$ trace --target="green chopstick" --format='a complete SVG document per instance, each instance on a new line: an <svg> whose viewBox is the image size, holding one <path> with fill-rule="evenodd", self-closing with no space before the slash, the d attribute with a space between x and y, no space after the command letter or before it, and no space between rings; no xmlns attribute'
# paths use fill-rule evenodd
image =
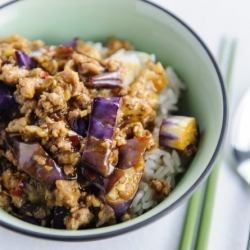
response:
<svg viewBox="0 0 250 250"><path fill-rule="evenodd" d="M195 234L197 222L199 218L198 217L200 206L199 206L203 191L203 185L199 187L199 188L190 199L187 210L186 218L185 222L184 227L181 244L179 249L182 250L189 250L192 248L194 236Z"/></svg>
<svg viewBox="0 0 250 250"><path fill-rule="evenodd" d="M181 244L179 250L190 250L194 248L198 250L206 250L208 245L209 236L211 224L211 220L212 216L216 190L221 162L221 156L220 156L211 174L208 179L207 184L206 183L201 186L190 199L187 210L186 218L182 234ZM229 84L231 80L233 64L236 50L236 43L234 40L230 45L229 54L225 55L226 42L225 38L221 41L218 58L218 61L223 70L224 79L227 84L229 90ZM205 195L201 215L201 217L199 213L202 201L203 195L203 189L205 189ZM196 235L197 227L197 223L199 226L198 232ZM194 241L196 238L197 235L196 246ZM223 65L224 61L227 63Z"/></svg>

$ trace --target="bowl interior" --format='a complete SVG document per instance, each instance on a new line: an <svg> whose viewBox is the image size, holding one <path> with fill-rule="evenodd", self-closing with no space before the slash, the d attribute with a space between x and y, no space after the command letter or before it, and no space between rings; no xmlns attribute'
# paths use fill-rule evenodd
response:
<svg viewBox="0 0 250 250"><path fill-rule="evenodd" d="M209 53L199 39L180 21L169 13L146 2L137 0L128 1L122 0L70 0L36 0L19 1L0 9L0 37L6 36L15 33L23 36L31 40L41 39L51 44L58 44L73 37L79 36L85 40L104 41L111 35L130 40L138 50L156 54L157 61L161 61L164 66L171 65L187 87L180 104L180 113L196 117L200 128L201 138L197 154L190 164L188 170L170 196L156 207L143 215L128 222L109 227L75 232L61 231L33 226L17 219L0 210L0 219L3 225L19 230L21 228L26 232L54 238L61 237L72 239L76 238L87 239L112 235L140 226L146 221L148 222L171 210L193 191L210 170L220 147L225 133L225 125L227 118L227 107L224 87L216 66Z"/></svg>

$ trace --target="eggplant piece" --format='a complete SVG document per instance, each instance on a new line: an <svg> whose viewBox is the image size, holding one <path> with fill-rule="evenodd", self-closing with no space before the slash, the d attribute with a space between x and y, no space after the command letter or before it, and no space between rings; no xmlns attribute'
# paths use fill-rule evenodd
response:
<svg viewBox="0 0 250 250"><path fill-rule="evenodd" d="M109 178L109 185L105 192L101 192L101 197L107 205L109 205L114 211L117 218L121 216L127 211L131 204L134 198L136 193L142 176L142 172L137 172L132 166L131 168L124 170L119 169L115 169L111 176Z"/></svg>
<svg viewBox="0 0 250 250"><path fill-rule="evenodd" d="M92 171L85 167L81 167L80 174L82 175L98 188L100 189L100 196L106 205L110 206L113 210L117 219L121 216L127 211L131 204L137 191L142 174L142 172L137 172L133 167L126 170L123 170L115 168L112 174L108 178L104 178L99 174Z"/></svg>
<svg viewBox="0 0 250 250"><path fill-rule="evenodd" d="M9 133L5 131L4 134L5 132L5 141L8 147L12 149L13 149L13 146L15 141L19 141L19 143L22 139L21 135L18 133Z"/></svg>
<svg viewBox="0 0 250 250"><path fill-rule="evenodd" d="M92 88L114 88L121 87L122 85L122 80L119 72L118 71L114 71L112 72L106 72L89 78L89 81L85 83L86 86Z"/></svg>
<svg viewBox="0 0 250 250"><path fill-rule="evenodd" d="M39 225L38 220L37 222L37 218L36 220L33 216L25 216L21 219L24 221L31 224L35 225Z"/></svg>
<svg viewBox="0 0 250 250"><path fill-rule="evenodd" d="M42 55L48 51L46 49L41 47L42 48L39 48L33 51L29 54L29 57L32 58L38 57Z"/></svg>
<svg viewBox="0 0 250 250"><path fill-rule="evenodd" d="M108 183L108 178L106 178L102 177L99 173L97 173L90 169L85 166L80 166L82 167L78 168L78 177L82 176L86 179L92 184L93 184L99 189L103 191L105 191L107 187Z"/></svg>
<svg viewBox="0 0 250 250"><path fill-rule="evenodd" d="M149 143L149 138L145 136L145 137L129 139L126 144L120 147L119 150L119 158L118 163L116 166L117 168L125 170L126 169L133 167L138 167L140 166L136 166L143 160L143 155Z"/></svg>
<svg viewBox="0 0 250 250"><path fill-rule="evenodd" d="M78 174L82 175L98 188L100 189L100 197L102 198L106 205L110 206L114 211L117 218L123 215L127 211L130 206L137 191L142 174L142 172L138 172L132 167L128 169L124 170L119 169L115 168L112 174L108 178L104 178L99 174L83 166L82 166Z"/></svg>
<svg viewBox="0 0 250 250"><path fill-rule="evenodd" d="M56 180L60 180L71 179L71 177L64 174L61 168L57 165L55 161L51 159L49 155L47 154L39 143L30 143L20 142L16 140L13 145L13 150L19 165L21 169L31 176L33 178L42 184L50 188L53 186Z"/></svg>
<svg viewBox="0 0 250 250"><path fill-rule="evenodd" d="M18 66L20 67L24 67L30 69L32 65L32 63L31 59L27 54L22 51L17 50L15 51L15 55L17 62Z"/></svg>
<svg viewBox="0 0 250 250"><path fill-rule="evenodd" d="M11 109L16 106L17 106L17 104L14 98L12 93L7 87L3 86L3 84L4 83L0 82L0 115L5 112Z"/></svg>
<svg viewBox="0 0 250 250"><path fill-rule="evenodd" d="M121 99L120 97L112 97L108 98L100 97L96 97L93 102L88 131L86 146L82 156L82 164L105 177L109 176L113 172L114 166L109 163L109 157L111 153L111 149L114 131L116 125L116 121Z"/></svg>
<svg viewBox="0 0 250 250"><path fill-rule="evenodd" d="M173 148L180 150L185 150L191 145L192 145L196 146L198 141L198 126L196 121L195 118L191 117L181 116L170 116L164 119L163 120L160 128L159 139L159 144L164 147L168 147Z"/></svg>
<svg viewBox="0 0 250 250"><path fill-rule="evenodd" d="M79 37L76 37L72 39L63 43L62 46L75 49L77 44L78 38Z"/></svg>
<svg viewBox="0 0 250 250"><path fill-rule="evenodd" d="M0 129L1 129L5 130L9 123L9 122L15 120L13 119L17 119L23 117L23 116L24 115L20 114L20 111L18 106L19 105L15 106L9 110L8 109L8 113L7 111L2 114L0 112Z"/></svg>
<svg viewBox="0 0 250 250"><path fill-rule="evenodd" d="M83 118L81 117L74 119L71 123L71 127L73 131L74 131L79 135L84 137L86 134L87 127Z"/></svg>
<svg viewBox="0 0 250 250"><path fill-rule="evenodd" d="M96 227L99 227L103 225L110 220L110 218L114 217L114 211L111 207L106 204L105 204L103 208L98 214L98 219L96 223Z"/></svg>
<svg viewBox="0 0 250 250"><path fill-rule="evenodd" d="M64 207L61 207L57 206L55 207L54 208L54 214L53 216L52 227L58 229L66 229L66 226L64 224L64 218L69 215L70 215L70 211Z"/></svg>

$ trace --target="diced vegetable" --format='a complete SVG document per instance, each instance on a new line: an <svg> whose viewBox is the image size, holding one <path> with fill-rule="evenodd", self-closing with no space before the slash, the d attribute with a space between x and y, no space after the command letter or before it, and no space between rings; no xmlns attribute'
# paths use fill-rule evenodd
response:
<svg viewBox="0 0 250 250"><path fill-rule="evenodd" d="M44 48L40 48L36 49L36 50L31 52L29 55L30 58L38 57L44 54L44 52L45 54L47 50Z"/></svg>
<svg viewBox="0 0 250 250"><path fill-rule="evenodd" d="M113 97L107 98L99 97L94 99L90 119L87 140L86 147L83 153L82 158L82 164L90 168L105 177L109 176L112 172L114 167L109 161L109 157L111 153L111 149L114 130L116 125L116 121L121 99L120 97Z"/></svg>
<svg viewBox="0 0 250 250"><path fill-rule="evenodd" d="M197 144L198 130L197 124L195 118L191 117L181 116L170 116L164 119L163 120L160 128L159 141L160 145L164 147L168 147L177 149L181 150L185 150L188 146Z"/></svg>
<svg viewBox="0 0 250 250"><path fill-rule="evenodd" d="M105 204L103 209L102 210L101 214L99 211L98 215L98 219L96 223L96 227L99 227L106 223L112 216L113 218L114 212L114 210L109 206Z"/></svg>
<svg viewBox="0 0 250 250"><path fill-rule="evenodd" d="M75 119L71 122L71 127L73 131L75 131L78 135L85 136L86 134L86 126L85 122L83 118L80 117Z"/></svg>
<svg viewBox="0 0 250 250"><path fill-rule="evenodd" d="M4 84L0 82L0 115L6 111L11 109L12 108L17 105L17 104L13 96L11 91L3 85Z"/></svg>
<svg viewBox="0 0 250 250"><path fill-rule="evenodd" d="M122 110L124 114L123 119L125 123L128 123L141 122L144 127L146 127L152 123L154 121L156 113L155 112L147 101L139 98L135 97L124 96L123 99Z"/></svg>
<svg viewBox="0 0 250 250"><path fill-rule="evenodd" d="M98 188L103 191L105 191L107 187L109 180L110 179L102 177L99 173L97 173L90 169L85 166L82 166L78 168L78 177L82 176L92 183Z"/></svg>
<svg viewBox="0 0 250 250"><path fill-rule="evenodd" d="M57 46L56 52L56 56L60 58L67 58L72 55L73 51L74 50L70 47L59 46L58 48Z"/></svg>
<svg viewBox="0 0 250 250"><path fill-rule="evenodd" d="M32 62L30 57L25 53L21 51L17 50L15 51L15 55L17 62L18 66L20 67L24 67L30 69L32 65Z"/></svg>
<svg viewBox="0 0 250 250"><path fill-rule="evenodd" d="M73 147L75 147L80 144L79 136L77 135L73 135L69 137L71 138L70 139Z"/></svg>
<svg viewBox="0 0 250 250"><path fill-rule="evenodd" d="M37 219L36 219L32 216L24 216L22 220L26 222L34 225L38 225L38 223Z"/></svg>
<svg viewBox="0 0 250 250"><path fill-rule="evenodd" d="M62 44L65 48L66 47L76 48L77 43L78 39L77 37L72 39L68 41L66 41L66 42Z"/></svg>
<svg viewBox="0 0 250 250"><path fill-rule="evenodd" d="M58 229L64 229L67 227L64 224L64 217L68 216L70 213L70 211L64 207L61 207L57 206L55 207L54 208L54 214L53 218L52 227Z"/></svg>
<svg viewBox="0 0 250 250"><path fill-rule="evenodd" d="M166 73L165 70L160 62L153 64L152 61L148 61L147 66L147 68L151 70L151 72L147 70L144 70L141 75L147 79L152 81L158 93L160 93L163 88L168 84L168 81L166 77Z"/></svg>
<svg viewBox="0 0 250 250"><path fill-rule="evenodd" d="M105 193L102 194L102 197L107 204L112 207L114 211L116 216L119 217L125 213L130 206L137 191L142 174L142 171L138 172L132 167L125 170L117 169L115 169L111 176L109 178L109 182Z"/></svg>
<svg viewBox="0 0 250 250"><path fill-rule="evenodd" d="M89 78L91 79L87 82L86 83L87 86L93 88L114 88L121 87L122 85L122 80L120 76L120 73L116 71L112 72L106 72Z"/></svg>
<svg viewBox="0 0 250 250"><path fill-rule="evenodd" d="M119 159L118 163L116 167L124 170L133 167L139 168L140 166L144 167L144 162L142 157L144 152L147 147L149 142L149 138L147 137L143 137L139 138L134 138L127 141L127 143L119 148Z"/></svg>
<svg viewBox="0 0 250 250"><path fill-rule="evenodd" d="M15 141L13 146L13 150L19 165L21 169L39 182L46 186L51 187L53 186L56 180L67 179L73 178L65 175L60 167L56 163L55 161L50 158L50 157L44 150L39 143L27 143Z"/></svg>

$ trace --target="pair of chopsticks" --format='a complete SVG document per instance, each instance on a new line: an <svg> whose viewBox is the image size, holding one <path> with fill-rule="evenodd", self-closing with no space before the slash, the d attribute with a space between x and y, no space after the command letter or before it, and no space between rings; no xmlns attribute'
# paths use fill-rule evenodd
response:
<svg viewBox="0 0 250 250"><path fill-rule="evenodd" d="M211 223L212 216L213 212L213 208L215 200L216 189L222 157L222 155L220 155L211 174L210 175L206 183L203 184L192 196L189 201L185 222L182 234L182 237L179 250L189 250L193 249L200 250L206 250L208 246ZM230 80L231 81L232 72L236 49L236 40L229 41L225 38L221 40L218 56L218 61L223 77L229 91Z"/></svg>

